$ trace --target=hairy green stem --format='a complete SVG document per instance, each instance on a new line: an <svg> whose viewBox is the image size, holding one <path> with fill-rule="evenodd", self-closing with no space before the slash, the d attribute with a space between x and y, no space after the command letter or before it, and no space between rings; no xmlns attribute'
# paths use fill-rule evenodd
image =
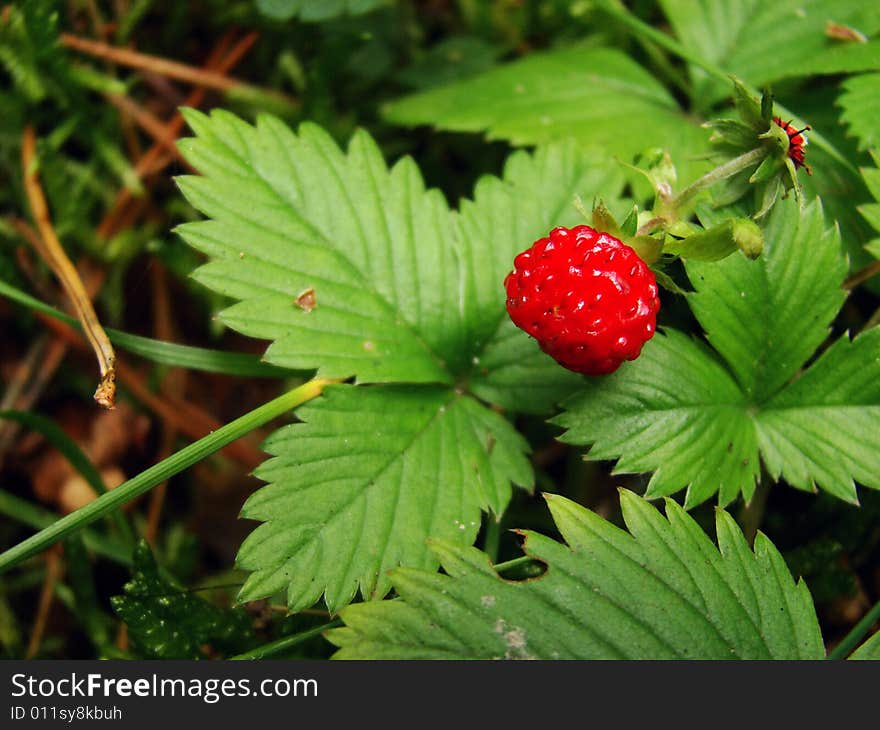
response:
<svg viewBox="0 0 880 730"><path fill-rule="evenodd" d="M869 631L872 626L880 620L880 602L877 602L850 631L836 647L828 654L827 659L844 659L856 648L865 634Z"/></svg>
<svg viewBox="0 0 880 730"><path fill-rule="evenodd" d="M0 573L5 572L22 561L42 551L72 533L77 531L177 474L253 430L288 411L319 395L331 380L315 379L288 392L231 422L205 437L189 445L90 503L64 517L0 555Z"/></svg>
<svg viewBox="0 0 880 730"><path fill-rule="evenodd" d="M742 154L715 168L693 182L665 204L665 208L675 213L701 191L750 167L760 162L765 154L764 150L759 147Z"/></svg>

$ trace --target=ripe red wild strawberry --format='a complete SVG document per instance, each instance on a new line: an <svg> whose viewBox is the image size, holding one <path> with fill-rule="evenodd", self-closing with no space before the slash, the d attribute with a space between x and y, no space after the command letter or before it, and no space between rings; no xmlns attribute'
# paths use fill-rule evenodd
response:
<svg viewBox="0 0 880 730"><path fill-rule="evenodd" d="M515 324L536 339L542 349L569 370L590 375L608 374L616 370L624 360L634 360L640 353L643 346L654 334L659 303L656 281L652 272L632 248L607 233L600 233L585 224L569 228L557 227L515 258L513 271L506 277L507 311Z"/></svg>

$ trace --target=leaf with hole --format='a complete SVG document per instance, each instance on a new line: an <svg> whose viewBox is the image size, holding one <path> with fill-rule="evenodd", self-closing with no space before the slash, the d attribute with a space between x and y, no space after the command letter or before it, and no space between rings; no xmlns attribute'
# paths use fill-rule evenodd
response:
<svg viewBox="0 0 880 730"><path fill-rule="evenodd" d="M666 501L666 518L647 502L624 489L620 497L628 533L566 498L547 494L548 505L566 545L533 532L525 532L525 553L547 565L544 576L521 582L506 581L496 574L485 554L443 543L433 545L448 576L412 569L396 569L391 578L400 600L349 606L341 612L346 626L329 632L328 639L339 647L336 659L817 659L825 653L812 600L805 584L793 580L780 554L761 532L752 551L733 519L720 509L716 513L717 548L693 519L671 500Z"/></svg>

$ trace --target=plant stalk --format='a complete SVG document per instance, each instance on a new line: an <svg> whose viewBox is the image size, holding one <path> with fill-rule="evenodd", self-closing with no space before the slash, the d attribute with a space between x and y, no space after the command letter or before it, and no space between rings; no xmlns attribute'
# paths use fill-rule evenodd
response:
<svg viewBox="0 0 880 730"><path fill-rule="evenodd" d="M764 150L758 147L734 158L710 171L696 180L667 202L664 207L672 211L676 212L687 203L701 191L758 163L765 154Z"/></svg>
<svg viewBox="0 0 880 730"><path fill-rule="evenodd" d="M172 476L181 472L244 435L322 393L324 386L336 381L324 379L314 379L290 391L225 425L207 436L192 443L119 486L11 548L0 555L0 574L30 557L44 550L68 535L81 529L133 499L143 494Z"/></svg>

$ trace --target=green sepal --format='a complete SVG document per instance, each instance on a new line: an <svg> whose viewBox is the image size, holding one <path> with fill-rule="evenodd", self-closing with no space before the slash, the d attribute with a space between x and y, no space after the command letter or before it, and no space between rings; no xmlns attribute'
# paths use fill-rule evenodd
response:
<svg viewBox="0 0 880 730"><path fill-rule="evenodd" d="M638 229L638 217L639 211L637 205L634 205L620 225L620 231L625 238L634 237Z"/></svg>
<svg viewBox="0 0 880 730"><path fill-rule="evenodd" d="M650 265L658 260L663 249L663 241L648 235L642 235L624 239L626 244L630 246L639 256L644 261Z"/></svg>
<svg viewBox="0 0 880 730"><path fill-rule="evenodd" d="M769 125L772 123L773 115L773 107L774 97L769 88L765 88L762 95L761 104L761 115L764 122Z"/></svg>
<svg viewBox="0 0 880 730"><path fill-rule="evenodd" d="M790 144L789 136L784 129L777 124L771 124L769 128L764 132L758 135L758 139L766 140L765 145L776 152L776 154L787 155Z"/></svg>
<svg viewBox="0 0 880 730"><path fill-rule="evenodd" d="M734 100L735 106L741 118L749 127L758 132L762 132L766 130L768 125L764 118L762 111L763 104L759 103L752 95L740 79L732 75L731 79L734 85Z"/></svg>
<svg viewBox="0 0 880 730"><path fill-rule="evenodd" d="M756 187L756 206L758 211L751 217L756 220L761 218L769 212L783 191L783 184L778 177L774 177L765 183Z"/></svg>
<svg viewBox="0 0 880 730"><path fill-rule="evenodd" d="M748 182L752 184L759 184L767 181L779 174L782 169L784 164L781 158L771 155L764 158L764 159L748 179Z"/></svg>
<svg viewBox="0 0 880 730"><path fill-rule="evenodd" d="M598 231L607 233L619 239L624 238L621 229L614 217L604 203L603 199L597 199L594 203L592 214L592 227Z"/></svg>
<svg viewBox="0 0 880 730"><path fill-rule="evenodd" d="M754 146L755 132L752 128L740 121L731 119L719 119L704 123L702 127L713 130L709 142L713 144L729 146L736 150L747 149Z"/></svg>
<svg viewBox="0 0 880 730"><path fill-rule="evenodd" d="M725 207L734 203L746 195L752 187L750 180L750 170L743 171L722 181L713 192L713 207L718 208Z"/></svg>
<svg viewBox="0 0 880 730"><path fill-rule="evenodd" d="M676 295L686 295L689 293L678 285L665 271L657 268L652 268L652 272L654 275L658 285Z"/></svg>

